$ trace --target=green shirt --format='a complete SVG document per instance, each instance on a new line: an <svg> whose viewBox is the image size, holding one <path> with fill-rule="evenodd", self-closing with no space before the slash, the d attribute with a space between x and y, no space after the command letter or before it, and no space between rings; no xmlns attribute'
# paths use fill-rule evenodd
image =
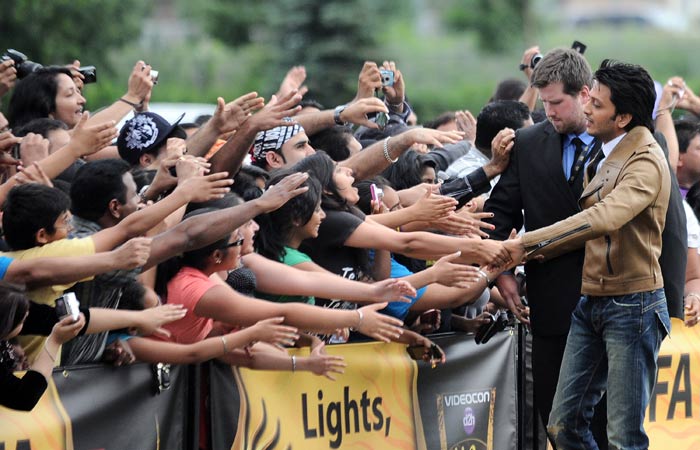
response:
<svg viewBox="0 0 700 450"><path fill-rule="evenodd" d="M289 303L291 302L306 303L313 305L315 304L315 298L312 296L299 296L277 295L269 294L258 291L256 291L256 296L259 298L280 303ZM311 258L304 253L296 249L284 246L285 253L281 261L284 265L293 266L306 262L312 262Z"/></svg>

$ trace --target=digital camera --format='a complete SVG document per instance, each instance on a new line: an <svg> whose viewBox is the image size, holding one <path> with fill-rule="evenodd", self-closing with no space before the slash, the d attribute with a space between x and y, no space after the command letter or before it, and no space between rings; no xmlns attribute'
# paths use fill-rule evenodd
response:
<svg viewBox="0 0 700 450"><path fill-rule="evenodd" d="M386 86L390 87L393 86L394 82L394 71L384 69L380 69L381 78L382 84L382 86Z"/></svg>
<svg viewBox="0 0 700 450"><path fill-rule="evenodd" d="M73 321L77 321L80 313L79 309L80 303L77 299L75 293L71 292L67 292L61 297L56 300L56 305L55 307L56 313L59 319L62 319L67 316L72 316Z"/></svg>
<svg viewBox="0 0 700 450"><path fill-rule="evenodd" d="M13 60L17 73L17 78L21 79L43 67L41 64L29 60L25 54L13 49L8 49L0 58L2 61L9 60Z"/></svg>

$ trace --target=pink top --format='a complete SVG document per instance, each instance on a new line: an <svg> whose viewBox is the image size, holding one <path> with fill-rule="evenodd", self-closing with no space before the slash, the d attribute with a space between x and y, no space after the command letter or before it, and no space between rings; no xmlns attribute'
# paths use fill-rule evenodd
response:
<svg viewBox="0 0 700 450"><path fill-rule="evenodd" d="M167 286L167 304L182 304L188 310L184 318L163 326L171 333L170 339L163 337L159 339L184 344L189 344L201 341L207 337L213 328L213 319L197 316L194 312L197 303L210 288L217 286L209 277L197 269L189 267L183 267L169 282Z"/></svg>

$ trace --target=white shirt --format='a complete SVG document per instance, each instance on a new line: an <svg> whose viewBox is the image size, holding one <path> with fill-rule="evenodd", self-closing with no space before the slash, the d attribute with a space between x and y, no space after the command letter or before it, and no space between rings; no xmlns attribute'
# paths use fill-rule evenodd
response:
<svg viewBox="0 0 700 450"><path fill-rule="evenodd" d="M603 163L611 153L617 145L624 137L628 133L623 133L623 134L608 142L602 145L602 149L604 157L599 163L596 169L596 173L598 171Z"/></svg>
<svg viewBox="0 0 700 450"><path fill-rule="evenodd" d="M683 201L683 205L686 216L687 226L687 234L688 248L693 248L697 249L700 248L700 224L692 209L685 199Z"/></svg>

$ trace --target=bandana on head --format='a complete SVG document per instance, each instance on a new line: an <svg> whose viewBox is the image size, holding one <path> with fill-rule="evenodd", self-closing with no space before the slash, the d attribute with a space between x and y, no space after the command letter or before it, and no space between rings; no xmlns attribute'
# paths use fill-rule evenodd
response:
<svg viewBox="0 0 700 450"><path fill-rule="evenodd" d="M258 132L255 138L253 146L250 151L251 157L254 162L259 161L263 161L267 152L272 151L278 152L287 141L300 132L304 131L300 125L296 124L291 124L288 126L279 126L266 131ZM286 118L283 120L291 122L291 118Z"/></svg>

